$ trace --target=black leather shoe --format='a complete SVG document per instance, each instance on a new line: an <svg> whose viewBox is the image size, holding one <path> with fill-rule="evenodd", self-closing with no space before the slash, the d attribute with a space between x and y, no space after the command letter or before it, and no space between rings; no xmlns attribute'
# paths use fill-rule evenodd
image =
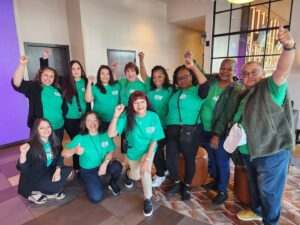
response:
<svg viewBox="0 0 300 225"><path fill-rule="evenodd" d="M217 184L214 180L213 182L208 183L204 185L202 185L203 188L208 191L210 190L217 189Z"/></svg>
<svg viewBox="0 0 300 225"><path fill-rule="evenodd" d="M172 187L169 189L168 190L166 193L167 196L174 196L175 194L180 192L182 188L182 185L179 181L178 183L174 183Z"/></svg>
<svg viewBox="0 0 300 225"><path fill-rule="evenodd" d="M185 185L183 187L182 197L181 200L184 201L190 200L190 187Z"/></svg>
<svg viewBox="0 0 300 225"><path fill-rule="evenodd" d="M217 196L212 200L213 204L218 205L224 203L224 202L228 197L228 195L222 192L219 192Z"/></svg>

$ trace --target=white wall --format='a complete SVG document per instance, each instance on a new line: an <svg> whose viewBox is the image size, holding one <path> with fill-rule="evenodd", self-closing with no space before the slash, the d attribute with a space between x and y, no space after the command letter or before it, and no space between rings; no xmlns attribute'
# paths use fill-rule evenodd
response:
<svg viewBox="0 0 300 225"><path fill-rule="evenodd" d="M183 29L167 23L166 7L166 3L158 1L138 0L140 1L126 0L81 0L80 2L84 44L85 50L85 57L87 72L89 74L95 74L100 64L107 64L106 48L128 50L144 51L146 55L146 65L148 73L154 65L160 64L169 69L169 75L172 75L175 67L183 63L183 55L186 49L190 49L196 53L201 47L200 39L198 33L193 31ZM195 55L199 61L202 62L202 53Z"/></svg>

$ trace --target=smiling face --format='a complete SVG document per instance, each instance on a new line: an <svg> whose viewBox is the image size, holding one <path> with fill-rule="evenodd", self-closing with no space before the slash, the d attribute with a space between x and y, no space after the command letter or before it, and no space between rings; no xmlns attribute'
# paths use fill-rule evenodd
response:
<svg viewBox="0 0 300 225"><path fill-rule="evenodd" d="M104 68L102 70L101 68L100 75L100 79L103 85L108 85L109 83L110 78L109 71L108 69Z"/></svg>
<svg viewBox="0 0 300 225"><path fill-rule="evenodd" d="M233 77L234 76L236 71L235 66L235 62L233 61L228 60L224 60L221 65L220 68L219 72L219 76L220 80L225 82L227 81L231 81Z"/></svg>
<svg viewBox="0 0 300 225"><path fill-rule="evenodd" d="M125 76L129 82L133 82L136 81L137 77L137 74L134 68L128 67L130 68L126 69L125 74Z"/></svg>
<svg viewBox="0 0 300 225"><path fill-rule="evenodd" d="M82 73L81 68L79 64L75 62L75 64L74 62L71 68L72 72L72 77L73 75L74 80L79 80L81 79L81 75Z"/></svg>
<svg viewBox="0 0 300 225"><path fill-rule="evenodd" d="M86 127L90 134L94 134L98 133L99 123L99 121L94 113L90 114L86 117Z"/></svg>
<svg viewBox="0 0 300 225"><path fill-rule="evenodd" d="M153 74L153 82L158 89L162 88L163 84L165 80L165 74L160 70L156 70Z"/></svg>
<svg viewBox="0 0 300 225"><path fill-rule="evenodd" d="M49 69L45 69L41 74L40 79L42 84L46 86L49 86L53 84L55 77L55 76L53 71Z"/></svg>
<svg viewBox="0 0 300 225"><path fill-rule="evenodd" d="M192 76L189 71L188 69L182 69L180 70L179 70L176 77L177 81L177 82L179 86L182 90L190 88L193 85L192 80Z"/></svg>
<svg viewBox="0 0 300 225"><path fill-rule="evenodd" d="M135 112L138 116L142 116L145 115L145 114L147 110L147 103L146 99L142 98L140 98L136 99L133 103L133 108Z"/></svg>
<svg viewBox="0 0 300 225"><path fill-rule="evenodd" d="M245 64L243 68L242 69L242 81L244 85L247 89L250 89L256 85L260 80L264 78L265 73L264 73L263 69L260 64L254 62L252 63Z"/></svg>
<svg viewBox="0 0 300 225"><path fill-rule="evenodd" d="M44 121L42 120L39 125L37 129L38 131L39 137L45 142L47 142L50 135L51 135L52 131L52 129L50 125L47 121Z"/></svg>

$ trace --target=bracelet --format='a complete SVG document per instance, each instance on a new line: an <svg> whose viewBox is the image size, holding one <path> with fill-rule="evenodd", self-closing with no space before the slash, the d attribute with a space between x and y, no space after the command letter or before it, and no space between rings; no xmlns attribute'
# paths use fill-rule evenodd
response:
<svg viewBox="0 0 300 225"><path fill-rule="evenodd" d="M120 117L114 116L112 117L114 118L118 118Z"/></svg>
<svg viewBox="0 0 300 225"><path fill-rule="evenodd" d="M108 164L109 164L110 160L105 159L107 160L103 161Z"/></svg>
<svg viewBox="0 0 300 225"><path fill-rule="evenodd" d="M292 47L287 47L283 46L283 50L286 51L291 51L296 49L296 43L294 43Z"/></svg>
<svg viewBox="0 0 300 225"><path fill-rule="evenodd" d="M150 161L150 158L146 157L145 160Z"/></svg>

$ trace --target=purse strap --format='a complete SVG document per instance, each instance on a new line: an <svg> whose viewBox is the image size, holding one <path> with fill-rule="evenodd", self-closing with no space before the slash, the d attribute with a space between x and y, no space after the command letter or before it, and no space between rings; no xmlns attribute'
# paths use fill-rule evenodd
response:
<svg viewBox="0 0 300 225"><path fill-rule="evenodd" d="M78 93L76 93L75 96L78 109L78 110L80 114L81 115L82 115L82 111L79 99Z"/></svg>
<svg viewBox="0 0 300 225"><path fill-rule="evenodd" d="M181 126L183 126L181 114L180 112L179 101L182 91L181 89L180 92L181 93L179 93L177 101L177 105L179 116ZM196 118L194 126L198 125L197 124L198 119L200 115L200 109Z"/></svg>

